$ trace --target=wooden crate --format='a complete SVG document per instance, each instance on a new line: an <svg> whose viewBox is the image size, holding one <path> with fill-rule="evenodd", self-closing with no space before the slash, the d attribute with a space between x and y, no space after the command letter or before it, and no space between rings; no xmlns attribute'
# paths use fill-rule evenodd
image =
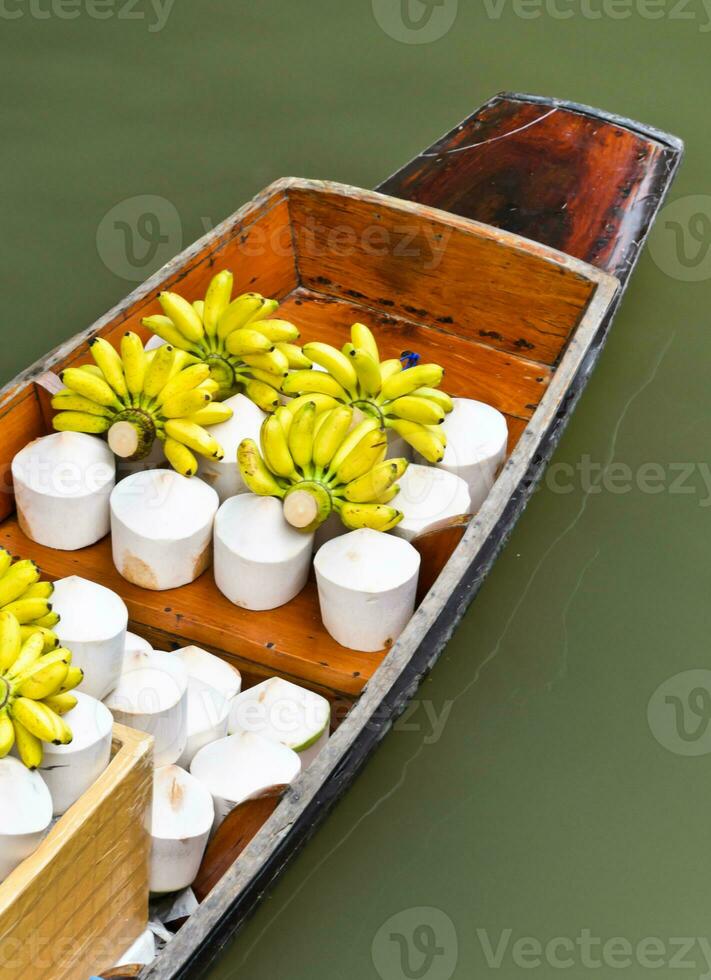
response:
<svg viewBox="0 0 711 980"><path fill-rule="evenodd" d="M112 762L87 793L57 822L36 852L19 865L0 886L0 980L87 980L93 974L109 968L146 927L148 912L148 884L150 841L145 822L152 795L152 737L115 724Z"/></svg>

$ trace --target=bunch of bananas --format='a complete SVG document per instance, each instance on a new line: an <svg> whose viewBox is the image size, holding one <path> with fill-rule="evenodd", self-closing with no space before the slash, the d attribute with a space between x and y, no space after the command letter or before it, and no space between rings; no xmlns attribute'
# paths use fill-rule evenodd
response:
<svg viewBox="0 0 711 980"><path fill-rule="evenodd" d="M377 418L369 415L351 429L354 411L350 405L338 405L330 396L300 396L264 420L260 435L261 453L254 440L244 439L238 448L238 460L243 480L253 493L282 498L285 518L293 527L310 532L316 530L335 510L345 526L352 530L366 527L381 531L388 531L402 520L402 513L388 504L398 491L397 481L406 470L408 463L405 459L386 459L387 437Z"/></svg>
<svg viewBox="0 0 711 980"><path fill-rule="evenodd" d="M56 648L59 642L52 630L59 621L59 615L53 612L50 600L55 586L50 582L41 580L41 572L33 560L14 560L9 551L0 546L0 612L13 615L20 625L20 634L23 641L38 633L42 639L42 652L48 652Z"/></svg>
<svg viewBox="0 0 711 980"><path fill-rule="evenodd" d="M297 370L289 374L282 387L284 394L295 395L320 393L357 408L365 414L374 416L381 424L397 433L432 464L443 460L446 437L439 427L453 407L451 398L438 388L444 372L438 364L425 364L404 368L400 359L394 358L381 362L376 340L368 327L356 322L351 329L351 341L340 351L328 344L315 342L304 345L303 352L310 360L324 368L326 372Z"/></svg>
<svg viewBox="0 0 711 980"><path fill-rule="evenodd" d="M216 399L221 400L242 391L265 412L273 412L279 404L278 394L289 369L311 369L311 363L293 342L300 336L297 328L287 321L270 318L278 307L278 302L253 292L243 294L232 300L233 274L224 269L211 280L204 300L191 303L175 292L162 292L158 298L164 314L144 317L143 324L168 343L193 356L209 366L211 379L217 384Z"/></svg>
<svg viewBox="0 0 711 980"><path fill-rule="evenodd" d="M4 610L0 615L0 758L5 757L15 744L21 760L29 769L35 769L41 764L43 756L42 742L65 745L72 741L71 729L61 716L77 705L77 699L69 692L80 684L83 679L82 669L71 666L71 652L64 648L58 648L48 653L43 653L43 636L37 632L23 641L21 625L13 614Z"/></svg>
<svg viewBox="0 0 711 980"><path fill-rule="evenodd" d="M128 331L121 340L120 353L103 338L94 338L89 345L95 364L66 369L61 376L65 389L53 397L52 405L58 412L52 421L56 430L99 434L107 432L109 445L115 454L126 459L139 460L149 453L157 437L163 442L166 457L172 466L185 477L197 473L198 464L194 453L221 460L223 449L205 427L227 420L232 416L231 408L212 402L218 386L210 377L210 367L191 355L168 344L150 352L145 352L140 336Z"/></svg>

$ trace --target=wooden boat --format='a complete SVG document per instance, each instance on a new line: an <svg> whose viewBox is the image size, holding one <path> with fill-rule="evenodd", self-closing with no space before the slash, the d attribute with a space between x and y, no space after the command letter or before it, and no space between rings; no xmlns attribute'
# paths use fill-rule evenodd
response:
<svg viewBox="0 0 711 980"><path fill-rule="evenodd" d="M332 700L335 732L324 751L281 800L263 800L236 810L209 851L197 889L202 904L142 976L156 980L202 976L294 853L308 839L356 775L438 657L479 588L533 490L594 367L632 269L682 156L681 141L651 128L580 105L508 93L497 96L372 192L317 181L280 180L169 264L98 321L0 391L0 463L4 478L13 455L30 440L50 430L51 411L44 384L47 373L87 360L87 341L98 333L112 340L157 309L157 291L175 286L190 297L201 295L215 267L232 267L239 287L254 289L282 300L282 315L299 323L304 338L336 339L357 318L376 326L386 357L409 347L445 365L450 393L487 401L506 414L510 432L509 456L487 500L474 518L457 518L421 537L417 544L423 556L420 603L407 629L388 650L368 655L338 647L321 626L314 584L288 605L265 615L234 608L217 592L210 572L180 591L156 593L128 584L114 570L107 541L73 554L41 548L25 538L14 516L11 494L0 497L0 544L36 560L50 578L79 572L120 592L130 609L132 628L163 650L195 642L239 666L247 685L277 674L325 694ZM386 249L362 246L372 226L385 235ZM351 231L347 246L333 240L344 228ZM138 975L124 968L112 976Z"/></svg>

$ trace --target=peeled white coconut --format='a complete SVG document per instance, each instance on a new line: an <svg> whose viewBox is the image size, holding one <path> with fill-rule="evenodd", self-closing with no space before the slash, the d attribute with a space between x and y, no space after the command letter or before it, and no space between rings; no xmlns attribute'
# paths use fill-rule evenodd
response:
<svg viewBox="0 0 711 980"><path fill-rule="evenodd" d="M114 592L98 584L78 576L70 576L56 582L52 600L53 610L60 615L60 621L55 630L62 644L72 651L72 664L82 668L85 675L80 690L101 701L115 687L121 674L128 621L128 611L122 599Z"/></svg>
<svg viewBox="0 0 711 980"><path fill-rule="evenodd" d="M215 807L215 830L236 806L248 800L266 796L279 795L298 775L301 769L299 757L294 751L281 744L251 732L239 732L205 746L197 753L191 765L191 773L206 786L212 795Z"/></svg>
<svg viewBox="0 0 711 980"><path fill-rule="evenodd" d="M30 443L15 456L12 462L12 474L19 523L24 533L36 543L59 550L77 550L91 545L106 535L110 528L109 497L115 483L115 462L113 454L104 441L94 436L82 433L62 432L42 437Z"/></svg>
<svg viewBox="0 0 711 980"><path fill-rule="evenodd" d="M287 746L298 753L303 769L307 768L327 742L329 735L331 710L326 698L278 677L274 677L248 689L235 698L229 718L229 733L252 732Z"/></svg>
<svg viewBox="0 0 711 980"><path fill-rule="evenodd" d="M115 968L125 965L131 965L136 964L147 965L151 963L157 954L155 937L150 928L144 931L138 938L122 955L114 965Z"/></svg>
<svg viewBox="0 0 711 980"><path fill-rule="evenodd" d="M52 818L52 801L49 790L38 772L28 770L18 759L9 756L0 760L0 800L2 804L2 817L0 821L0 883L4 880L21 862L36 850L49 828Z"/></svg>
<svg viewBox="0 0 711 980"><path fill-rule="evenodd" d="M168 893L189 887L197 876L214 820L214 806L211 792L197 779L176 765L167 765L154 771L151 828L152 843L149 886L151 893Z"/></svg>
<svg viewBox="0 0 711 980"><path fill-rule="evenodd" d="M116 687L104 702L111 712L116 722L152 735L154 739L154 765L158 767L174 763L181 756L187 741L187 699L188 675L185 666L174 654L136 650L127 652L124 658L123 671Z"/></svg>
<svg viewBox="0 0 711 980"><path fill-rule="evenodd" d="M465 514L471 513L471 499L468 484L459 477L454 474L436 467L411 464L398 482L400 489L389 505L403 512L404 518L394 529L392 533L409 541L443 519Z"/></svg>
<svg viewBox="0 0 711 980"><path fill-rule="evenodd" d="M348 533L348 530L342 522L338 514L334 511L316 530L314 536L314 552L318 551L321 546L335 537Z"/></svg>
<svg viewBox="0 0 711 980"><path fill-rule="evenodd" d="M210 564L212 528L219 502L216 492L199 479L186 478L172 470L151 470L133 474L120 482L111 494L111 519L113 558L117 569L128 581L150 590L166 590L187 584L198 578Z"/></svg>
<svg viewBox="0 0 711 980"><path fill-rule="evenodd" d="M54 817L62 815L86 792L107 767L111 756L113 718L106 705L80 691L76 691L77 705L63 717L73 732L73 741L67 745L45 744L40 771L52 797Z"/></svg>
<svg viewBox="0 0 711 980"><path fill-rule="evenodd" d="M274 498L245 493L227 500L220 508L215 521L215 581L221 592L234 604L252 610L269 610L287 603L303 589L308 577L313 546L313 535L298 531L287 523L283 515L282 502Z"/></svg>
<svg viewBox="0 0 711 980"><path fill-rule="evenodd" d="M242 439L251 438L258 442L262 423L267 416L260 408L242 394L237 394L222 403L233 410L233 418L210 427L210 434L214 436L223 448L225 457L221 460L200 458L198 475L216 491L221 503L235 495L249 492L242 478L237 460L237 450Z"/></svg>
<svg viewBox="0 0 711 980"><path fill-rule="evenodd" d="M198 750L207 744L227 735L227 726L229 715L234 699L241 689L241 675L237 670L215 656L195 646L191 646L175 652L174 656L181 660L188 672L188 737L186 746L177 764L187 769Z"/></svg>
<svg viewBox="0 0 711 980"><path fill-rule="evenodd" d="M455 398L453 411L448 414L441 426L448 439L444 459L437 466L462 478L469 486L473 513L477 512L486 498L506 457L508 432L505 416L493 407L475 400Z"/></svg>
<svg viewBox="0 0 711 980"><path fill-rule="evenodd" d="M124 654L128 654L133 651L151 652L152 648L151 644L146 640L138 635L128 631L126 635Z"/></svg>
<svg viewBox="0 0 711 980"><path fill-rule="evenodd" d="M400 538L369 529L359 529L331 540L318 551L314 560L322 619L327 630L336 641L345 647L364 652L377 652L391 645L407 624L414 610L420 562L420 556L410 543Z"/></svg>

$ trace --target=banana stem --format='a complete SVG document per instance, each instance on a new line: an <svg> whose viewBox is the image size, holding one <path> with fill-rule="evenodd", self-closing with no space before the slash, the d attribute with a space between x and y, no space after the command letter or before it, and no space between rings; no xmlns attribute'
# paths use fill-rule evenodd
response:
<svg viewBox="0 0 711 980"><path fill-rule="evenodd" d="M114 453L121 458L132 460L138 460L147 456L152 447L157 434L155 420L143 410L136 409L122 412L108 431L107 437L109 446Z"/></svg>

